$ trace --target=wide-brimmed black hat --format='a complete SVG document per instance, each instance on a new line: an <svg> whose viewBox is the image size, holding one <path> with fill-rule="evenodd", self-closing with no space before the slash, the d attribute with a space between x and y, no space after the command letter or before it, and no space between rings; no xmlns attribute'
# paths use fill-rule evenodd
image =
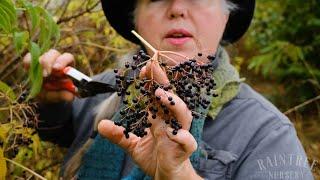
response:
<svg viewBox="0 0 320 180"><path fill-rule="evenodd" d="M139 40L130 32L134 29L133 18L133 11L135 7L136 0L101 0L103 10L111 26L121 35L128 40L135 43L140 44ZM223 36L223 41L229 43L235 42L240 39L247 30L250 24L253 17L255 6L255 0L230 0L238 6L236 10L231 13Z"/></svg>

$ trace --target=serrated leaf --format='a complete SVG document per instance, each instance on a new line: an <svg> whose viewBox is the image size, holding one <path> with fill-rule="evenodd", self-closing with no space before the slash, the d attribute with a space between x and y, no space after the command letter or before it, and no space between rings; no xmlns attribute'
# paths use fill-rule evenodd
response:
<svg viewBox="0 0 320 180"><path fill-rule="evenodd" d="M4 29L7 33L12 31L17 21L17 16L14 4L10 1L5 0L1 0L0 2L0 6L1 22L2 22L7 25L3 28L6 28Z"/></svg>
<svg viewBox="0 0 320 180"><path fill-rule="evenodd" d="M0 28L6 33L10 33L11 29L10 22L10 20L6 12L0 7L0 20L1 18L0 24Z"/></svg>
<svg viewBox="0 0 320 180"><path fill-rule="evenodd" d="M51 28L49 23L48 25L45 21L41 21L40 25L41 27L45 26L47 27L41 28L39 38L39 44L41 49L41 53L42 51L43 53L50 48L51 44L50 46L50 41L51 37L52 27Z"/></svg>
<svg viewBox="0 0 320 180"><path fill-rule="evenodd" d="M18 54L21 54L26 46L27 44L27 40L28 42L29 35L27 31L22 31L24 32L14 32L13 40L14 42L14 46Z"/></svg>
<svg viewBox="0 0 320 180"><path fill-rule="evenodd" d="M4 179L2 180L6 179L7 168L6 161L4 158L4 155L3 150L4 149L0 148L0 178L1 180Z"/></svg>
<svg viewBox="0 0 320 180"><path fill-rule="evenodd" d="M6 0L1 0L0 2L0 6L4 8L5 10L9 15L11 20L13 20L13 21L17 19L17 16L14 4L10 1Z"/></svg>
<svg viewBox="0 0 320 180"><path fill-rule="evenodd" d="M39 38L39 43L41 50L41 52L45 52L46 51L52 46L56 44L60 38L60 32L59 27L55 22L53 18L48 12L41 8L38 8L39 12L40 10L43 17L40 22L40 26L44 28L41 28Z"/></svg>
<svg viewBox="0 0 320 180"><path fill-rule="evenodd" d="M9 97L12 101L16 99L16 96L11 87L9 86L5 83L1 81L0 82L0 91Z"/></svg>
<svg viewBox="0 0 320 180"><path fill-rule="evenodd" d="M31 47L29 51L30 51L31 55L31 65L29 71L29 76L31 83L31 88L30 93L28 99L33 98L40 92L42 85L43 79L42 72L42 68L39 62L39 58L41 54L40 46L33 42L31 42Z"/></svg>

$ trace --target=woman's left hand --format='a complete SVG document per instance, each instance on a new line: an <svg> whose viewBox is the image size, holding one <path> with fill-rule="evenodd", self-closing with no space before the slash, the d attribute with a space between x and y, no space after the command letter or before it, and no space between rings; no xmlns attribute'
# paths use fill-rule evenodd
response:
<svg viewBox="0 0 320 180"><path fill-rule="evenodd" d="M131 133L129 138L127 140L123 134L124 128L117 126L110 120L102 120L99 124L98 129L100 134L112 142L118 145L128 152L132 158L144 172L155 179L202 179L193 168L189 158L193 152L197 149L197 142L189 131L193 117L191 111L188 109L186 104L176 95L171 92L165 91L161 89L157 89L155 95L161 97L160 101L167 107L182 126L176 135L173 135L173 129L166 124L162 115L157 115L156 119L151 118L151 114L148 119L152 124L151 128L147 130L148 134L142 138L140 138ZM141 76L149 78L153 77L154 80L161 84L168 85L169 81L166 75L161 68L158 63L153 63L149 62L141 71ZM176 105L171 105L168 96L172 97Z"/></svg>

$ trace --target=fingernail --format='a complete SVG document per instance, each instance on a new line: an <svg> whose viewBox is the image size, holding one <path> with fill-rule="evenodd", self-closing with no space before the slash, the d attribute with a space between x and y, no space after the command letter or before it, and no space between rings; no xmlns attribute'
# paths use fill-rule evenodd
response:
<svg viewBox="0 0 320 180"><path fill-rule="evenodd" d="M56 62L53 66L54 69L61 69L62 68L61 64L57 63Z"/></svg>

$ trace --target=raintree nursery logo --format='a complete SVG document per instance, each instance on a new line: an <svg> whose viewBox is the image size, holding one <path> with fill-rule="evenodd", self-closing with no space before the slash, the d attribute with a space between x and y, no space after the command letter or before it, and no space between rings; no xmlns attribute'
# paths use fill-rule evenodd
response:
<svg viewBox="0 0 320 180"><path fill-rule="evenodd" d="M306 158L304 155L298 154L274 154L270 155L260 158L261 159L256 159L257 171L253 173L252 179L256 179L260 178L273 180L274 179L280 180L284 179L288 180L299 179L304 179L309 177L309 170L315 171L319 171L320 167L319 161Z"/></svg>

